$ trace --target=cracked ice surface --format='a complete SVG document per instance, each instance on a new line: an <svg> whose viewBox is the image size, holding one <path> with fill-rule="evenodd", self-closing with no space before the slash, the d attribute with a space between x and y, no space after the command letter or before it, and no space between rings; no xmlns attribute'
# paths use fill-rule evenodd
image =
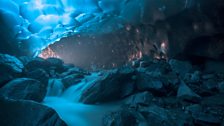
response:
<svg viewBox="0 0 224 126"><path fill-rule="evenodd" d="M61 38L69 36L76 34L85 33L92 33L96 34L107 33L118 29L124 27L125 24L149 23L148 17L146 18L150 11L149 2L154 0L0 0L0 37L5 44L0 44L0 46L7 46L4 48L10 48L15 51L11 54L18 55L31 55L35 56L43 49L47 47L48 45L60 40ZM1 49L5 47L0 47Z"/></svg>

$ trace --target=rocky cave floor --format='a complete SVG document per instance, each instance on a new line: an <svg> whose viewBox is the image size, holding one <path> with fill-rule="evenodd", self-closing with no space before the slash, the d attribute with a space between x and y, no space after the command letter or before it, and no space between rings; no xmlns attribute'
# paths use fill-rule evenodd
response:
<svg viewBox="0 0 224 126"><path fill-rule="evenodd" d="M6 54L0 54L0 125L5 126L64 126L68 124L60 119L59 115L52 109L42 104L46 95L54 95L49 93L49 88L54 87L56 82L48 81L52 79L58 79L63 85L61 93L70 87L78 84L83 81L86 77L94 73L98 74L91 83L87 85L82 89L78 98L79 103L91 105L98 105L117 101L121 101L121 109L109 112L102 117L102 126L224 126L224 73L222 72L224 64L219 62L208 62L204 64L197 65L193 65L189 62L172 59L168 61L143 58L135 61L131 64L119 68L108 70L102 70L93 72L89 72L76 67L73 65L65 64L62 60L54 58L44 59L39 58L21 57L17 58ZM60 93L56 95L60 96Z"/></svg>

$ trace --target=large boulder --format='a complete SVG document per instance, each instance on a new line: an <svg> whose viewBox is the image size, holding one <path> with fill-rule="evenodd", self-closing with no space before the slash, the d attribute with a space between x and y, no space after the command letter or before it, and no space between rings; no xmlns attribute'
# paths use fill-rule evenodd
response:
<svg viewBox="0 0 224 126"><path fill-rule="evenodd" d="M42 69L46 71L51 77L57 77L59 73L62 73L66 71L66 69L63 64L64 62L62 60L55 58L51 58L45 59L38 57L36 58L34 58L27 62L25 66L27 72L35 71L37 69Z"/></svg>
<svg viewBox="0 0 224 126"><path fill-rule="evenodd" d="M218 86L219 92L224 93L224 81L223 81L219 83Z"/></svg>
<svg viewBox="0 0 224 126"><path fill-rule="evenodd" d="M18 100L14 100L4 99L0 98L0 112L1 110L0 117L0 124L4 126L66 126L66 125L60 118L56 112L52 109L35 102L29 101Z"/></svg>
<svg viewBox="0 0 224 126"><path fill-rule="evenodd" d="M67 88L71 86L80 82L81 82L81 81L84 77L84 75L80 74L76 73L78 74L75 74L69 75L63 78L61 79L63 80L61 80L65 88Z"/></svg>
<svg viewBox="0 0 224 126"><path fill-rule="evenodd" d="M40 81L41 82L45 84L47 84L49 79L49 74L43 69L36 69L32 71L28 71L26 74L26 77L29 78L35 79Z"/></svg>
<svg viewBox="0 0 224 126"><path fill-rule="evenodd" d="M49 70L50 65L49 65L47 61L43 59L38 57L39 58L34 58L31 60L27 62L25 66L26 70L31 71L36 70L34 69L39 69L40 68L45 70Z"/></svg>
<svg viewBox="0 0 224 126"><path fill-rule="evenodd" d="M1 75L0 80L0 87L2 87L6 82L10 80L14 77L21 73L22 73L24 67L23 64L20 60L13 56L11 56L7 54L0 54L0 77Z"/></svg>
<svg viewBox="0 0 224 126"><path fill-rule="evenodd" d="M165 92L164 89L164 85L160 78L150 76L150 75L143 73L139 73L137 76L137 81L136 86L137 84L137 89L141 91L150 91L155 94L159 94L162 95L160 94L164 95L163 92Z"/></svg>
<svg viewBox="0 0 224 126"><path fill-rule="evenodd" d="M174 124L171 119L168 113L169 111L165 109L155 105L153 105L148 107L147 107L141 110L141 111L145 116L145 117L148 122L149 126L173 126Z"/></svg>
<svg viewBox="0 0 224 126"><path fill-rule="evenodd" d="M34 101L41 102L44 98L46 94L46 85L36 80L27 78L18 78L11 81L4 86L0 89L0 95L7 98L14 99L32 100Z"/></svg>
<svg viewBox="0 0 224 126"><path fill-rule="evenodd" d="M212 126L214 126L212 125L217 126L215 125L220 126L222 122L223 112L224 109L223 108L215 107L204 107L198 104L194 104L194 105L187 106L185 111L187 112L185 113L190 113L194 121L195 126L196 125L200 125L204 126L205 125Z"/></svg>
<svg viewBox="0 0 224 126"><path fill-rule="evenodd" d="M132 68L121 68L121 69L109 71L106 72L95 81L95 82L85 89L81 95L80 101L87 104L91 104L95 103L106 102L120 99L131 94L134 90L134 85L133 81L134 81L132 77L133 77L134 71Z"/></svg>
<svg viewBox="0 0 224 126"><path fill-rule="evenodd" d="M191 71L192 70L192 66L191 63L190 63L187 61L182 61L173 59L172 58L169 62L170 65L172 70L178 74L183 76L185 74Z"/></svg>
<svg viewBox="0 0 224 126"><path fill-rule="evenodd" d="M125 104L131 107L137 107L139 105L146 106L151 104L153 97L153 96L150 92L146 91L144 92L138 93L131 96L126 100Z"/></svg>
<svg viewBox="0 0 224 126"><path fill-rule="evenodd" d="M20 60L13 56L11 56L7 54L0 54L0 66L1 70L4 70L1 72L6 72L21 73L23 69L23 67L24 67L22 62Z"/></svg>
<svg viewBox="0 0 224 126"><path fill-rule="evenodd" d="M201 98L198 94L197 94L190 88L184 83L186 82L181 81L181 82L178 89L177 93L177 97L183 100L194 102L199 102Z"/></svg>
<svg viewBox="0 0 224 126"><path fill-rule="evenodd" d="M105 115L103 119L103 126L145 126L142 117L141 117L142 115L136 111L128 110L129 109L124 109L116 112L112 112L108 114Z"/></svg>

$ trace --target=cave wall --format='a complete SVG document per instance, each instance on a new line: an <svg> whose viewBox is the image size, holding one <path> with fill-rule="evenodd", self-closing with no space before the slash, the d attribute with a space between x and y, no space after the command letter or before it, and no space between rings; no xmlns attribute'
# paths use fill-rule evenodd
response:
<svg viewBox="0 0 224 126"><path fill-rule="evenodd" d="M150 1L150 10L148 13L148 23L142 22L138 24L125 24L123 28L104 34L90 34L86 35L80 34L76 36L68 37L61 40L60 42L50 46L64 61L75 64L82 67L88 67L93 64L99 67L110 67L122 65L133 59L138 58L144 55L156 58L175 58L183 60L189 60L199 62L199 61L208 59L215 60L224 60L224 39L223 35L224 25L224 17L223 15L224 5L222 0L217 0L213 1L207 0L198 0L196 1L192 1L187 5L178 1L167 2L165 1ZM161 11L154 11L159 9Z"/></svg>

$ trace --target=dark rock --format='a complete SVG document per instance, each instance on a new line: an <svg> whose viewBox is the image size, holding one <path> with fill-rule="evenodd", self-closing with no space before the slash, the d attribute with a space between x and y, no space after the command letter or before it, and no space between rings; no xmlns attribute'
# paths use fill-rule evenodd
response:
<svg viewBox="0 0 224 126"><path fill-rule="evenodd" d="M133 95L129 97L125 103L126 104L131 107L138 107L136 106L141 105L145 106L150 105L153 98L152 94L149 92L145 91L145 92L138 93Z"/></svg>
<svg viewBox="0 0 224 126"><path fill-rule="evenodd" d="M201 72L199 71L195 71L192 75L191 73L190 83L199 83L201 79Z"/></svg>
<svg viewBox="0 0 224 126"><path fill-rule="evenodd" d="M0 54L0 64L1 74L2 72L13 73L21 73L23 70L24 66L22 62L18 59L16 57L5 54Z"/></svg>
<svg viewBox="0 0 224 126"><path fill-rule="evenodd" d="M217 90L218 86L218 82L217 82L213 79L208 79L210 80L203 81L202 88L212 91L217 91L218 89Z"/></svg>
<svg viewBox="0 0 224 126"><path fill-rule="evenodd" d="M191 63L190 63L186 61L180 61L178 60L172 59L169 61L170 67L171 65L172 70L178 74L182 75L182 76L187 73L191 71L192 69L192 67Z"/></svg>
<svg viewBox="0 0 224 126"><path fill-rule="evenodd" d="M128 95L129 95L133 92L129 92L130 94L124 93L125 91L124 87L128 87L126 86L129 85L134 84L133 81L132 77L134 73L134 70L130 68L121 68L121 69L110 71L108 71L105 73L94 82L90 86L85 89L81 95L80 101L87 104L91 104L96 103L113 101L114 100L118 100ZM133 87L135 86L130 86ZM123 95L125 94L125 96Z"/></svg>
<svg viewBox="0 0 224 126"><path fill-rule="evenodd" d="M5 54L0 54L0 87L4 86L7 82L18 76L18 75L22 73L24 66L22 62L16 58L16 57Z"/></svg>
<svg viewBox="0 0 224 126"><path fill-rule="evenodd" d="M49 65L51 69L55 70L57 73L61 73L66 71L67 70L64 66L63 64L65 63L60 59L56 58L49 58L47 59L46 60L47 64Z"/></svg>
<svg viewBox="0 0 224 126"><path fill-rule="evenodd" d="M81 69L76 67L73 67L71 68L66 71L62 73L61 73L60 77L64 78L65 77L69 75L75 74L88 75L89 75L89 73Z"/></svg>
<svg viewBox="0 0 224 126"><path fill-rule="evenodd" d="M40 68L45 70L46 71L51 75L54 76L55 74L56 73L61 73L66 71L66 68L64 68L63 63L64 63L61 59L53 58L43 59L39 57L35 58L31 60L28 62L27 63L25 66L25 67L28 71L32 71L36 69L40 69ZM56 72L52 74L54 75L51 74L52 72L52 70Z"/></svg>
<svg viewBox="0 0 224 126"><path fill-rule="evenodd" d="M172 126L194 126L194 122L192 121L194 121L190 115L186 113L183 112L183 110L175 108L173 109L169 109L169 112L168 112L171 119L171 123L172 121L174 125Z"/></svg>
<svg viewBox="0 0 224 126"><path fill-rule="evenodd" d="M138 68L140 65L140 61L139 60L135 60L133 61L132 62L132 67Z"/></svg>
<svg viewBox="0 0 224 126"><path fill-rule="evenodd" d="M67 88L71 86L80 82L82 81L80 80L84 78L84 75L80 74L71 74L73 75L69 75L63 78L62 77L62 82L65 88Z"/></svg>
<svg viewBox="0 0 224 126"><path fill-rule="evenodd" d="M48 65L52 66L59 67L63 65L64 63L61 59L55 58L49 58L45 60L50 64Z"/></svg>
<svg viewBox="0 0 224 126"><path fill-rule="evenodd" d="M41 104L30 101L14 100L4 99L0 98L0 112L1 110L0 117L0 124L3 126L66 126L66 125L60 118L56 112L52 109L42 105Z"/></svg>
<svg viewBox="0 0 224 126"><path fill-rule="evenodd" d="M202 79L207 80L215 78L215 75L213 74L204 74L206 75L202 75Z"/></svg>
<svg viewBox="0 0 224 126"><path fill-rule="evenodd" d="M140 67L145 68L149 66L150 66L151 63L146 61L141 61L140 63Z"/></svg>
<svg viewBox="0 0 224 126"><path fill-rule="evenodd" d="M14 78L12 75L7 74L3 74L2 76L1 74L0 81L0 88L6 84L7 83Z"/></svg>
<svg viewBox="0 0 224 126"><path fill-rule="evenodd" d="M140 124L138 124L143 122L139 122L139 117L140 118L142 118L137 116L141 116L140 113L138 113L134 111L123 109L125 110L122 110L117 112L113 112L106 115L103 119L103 126L140 126Z"/></svg>
<svg viewBox="0 0 224 126"><path fill-rule="evenodd" d="M200 96L195 93L182 81L181 82L178 89L177 93L177 97L181 99L193 102L200 102L198 101L202 98Z"/></svg>
<svg viewBox="0 0 224 126"><path fill-rule="evenodd" d="M149 91L156 92L154 93L159 92L163 92L163 90L164 86L162 82L159 78L155 78L148 75L144 73L139 73L137 76L137 84L136 82L137 86L137 89L143 91L147 90Z"/></svg>
<svg viewBox="0 0 224 126"><path fill-rule="evenodd" d="M211 111L206 112L203 107L197 104L196 104L194 105L193 105L186 107L186 111L188 111L190 113L194 120L194 124L197 125L207 125L205 126L209 125L207 126L219 125L221 124L221 120L219 116L216 114L211 113Z"/></svg>
<svg viewBox="0 0 224 126"><path fill-rule="evenodd" d="M44 59L38 57L36 58L35 58L28 62L25 66L25 67L28 71L32 71L36 69L40 69L40 68L45 70L49 70L50 66L50 64Z"/></svg>
<svg viewBox="0 0 224 126"><path fill-rule="evenodd" d="M25 67L26 64L34 59L33 57L26 56L22 56L18 58L24 65Z"/></svg>
<svg viewBox="0 0 224 126"><path fill-rule="evenodd" d="M216 95L204 98L201 103L202 105L209 106L220 106L224 107L224 99L223 101L224 94L219 94L217 95Z"/></svg>
<svg viewBox="0 0 224 126"><path fill-rule="evenodd" d="M7 98L14 99L32 100L39 102L40 102L44 99L46 92L46 85L45 85L38 81L33 79L25 78L20 78L13 80L8 83L0 89L0 95L1 95Z"/></svg>
<svg viewBox="0 0 224 126"><path fill-rule="evenodd" d="M221 123L222 120L218 117L210 114L204 113L193 113L192 116L194 119L195 126L196 125L204 125L213 126L217 126L221 125L222 121Z"/></svg>
<svg viewBox="0 0 224 126"><path fill-rule="evenodd" d="M31 71L27 73L26 72L26 77L29 78L35 79L38 80L43 83L46 84L48 83L49 75L44 69L36 69L32 71Z"/></svg>
<svg viewBox="0 0 224 126"><path fill-rule="evenodd" d="M224 80L222 83L221 81L218 85L219 92L224 93Z"/></svg>
<svg viewBox="0 0 224 126"><path fill-rule="evenodd" d="M178 100L175 96L169 96L171 97L166 97L162 98L162 106L166 108L177 108L181 106L180 102L179 98Z"/></svg>
<svg viewBox="0 0 224 126"><path fill-rule="evenodd" d="M169 73L171 71L171 67L170 66L166 61L160 60L156 60L152 62L150 62L150 65L145 68L144 72L145 72L150 75L160 75Z"/></svg>
<svg viewBox="0 0 224 126"><path fill-rule="evenodd" d="M167 79L168 84L165 85L169 85L176 86L180 81L178 77L175 73L171 72L167 74L162 76L162 79L163 77L166 81Z"/></svg>
<svg viewBox="0 0 224 126"><path fill-rule="evenodd" d="M210 61L208 60L205 64L205 66L204 71L207 72L213 73L211 72L218 73L224 73L223 70L224 72L224 62L222 61Z"/></svg>
<svg viewBox="0 0 224 126"><path fill-rule="evenodd" d="M145 107L145 108L140 110L140 111L144 116L148 122L149 126L174 126L174 124L171 119L168 113L168 110L165 109L157 106L155 105L151 105L153 106Z"/></svg>

